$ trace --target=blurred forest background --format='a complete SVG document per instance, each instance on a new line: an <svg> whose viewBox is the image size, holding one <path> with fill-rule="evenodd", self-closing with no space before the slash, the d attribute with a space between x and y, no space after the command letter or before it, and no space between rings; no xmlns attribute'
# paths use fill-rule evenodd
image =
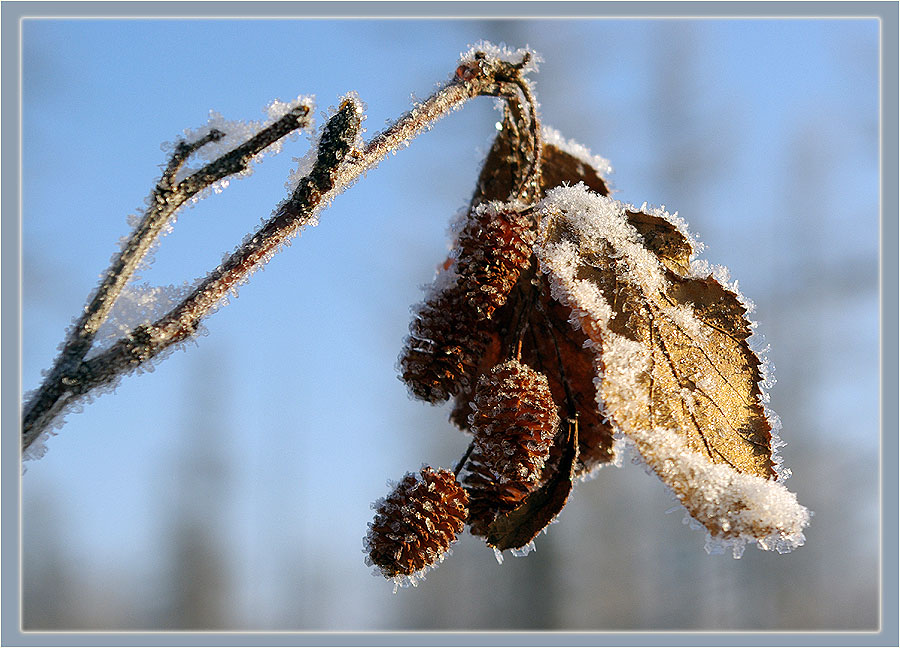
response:
<svg viewBox="0 0 900 648"><path fill-rule="evenodd" d="M394 367L415 305L446 253L448 220L468 201L498 115L489 98L473 100L357 183L241 291L241 297L207 321L209 335L70 416L43 459L29 463L22 481L23 629L132 630L222 629L237 630L872 630L879 622L878 248L878 25L875 20L287 21L157 21L29 20L23 25L23 389L34 389L76 314L166 160L158 146L205 122L211 108L231 119L259 119L268 100L315 93L320 113L352 89L368 104L367 138L454 72L458 53L480 39L532 47L546 59L535 79L544 122L611 160L617 199L676 209L707 247L702 257L728 267L755 309L777 378L769 404L781 417L789 488L815 513L804 547L784 556L749 548L742 559L705 554L703 533L688 529L660 482L627 460L578 485L568 506L529 556L498 562L481 541L464 534L449 558L418 587L397 592L363 563L362 541L375 499L388 493L386 482L426 463L453 467L468 441L446 421L447 410L412 401ZM287 194L282 183L308 145L303 136L246 178L183 213L144 279L160 285L192 280L214 265Z"/></svg>

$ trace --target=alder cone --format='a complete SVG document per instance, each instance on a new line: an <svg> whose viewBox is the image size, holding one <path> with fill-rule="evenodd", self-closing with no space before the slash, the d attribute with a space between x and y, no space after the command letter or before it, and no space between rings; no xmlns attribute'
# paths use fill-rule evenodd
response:
<svg viewBox="0 0 900 648"><path fill-rule="evenodd" d="M475 441L487 464L498 473L501 481L525 485L532 484L539 479L551 443L558 427L558 417L546 376L515 360L511 360L495 367L489 374L481 378L476 388L471 427L475 435Z"/></svg>
<svg viewBox="0 0 900 648"><path fill-rule="evenodd" d="M532 216L498 203L484 203L472 211L465 227L458 237L456 271L467 294L468 301L482 319L489 319L502 306L524 270L529 266L536 237L536 227Z"/></svg>
<svg viewBox="0 0 900 648"><path fill-rule="evenodd" d="M529 265L536 236L534 220L509 207L493 203L486 203L472 210L469 219L457 240L453 270L455 278L433 294L419 309L410 326L410 334L400 361L401 377L416 398L434 403L442 402L466 389L477 374L478 365L485 353L488 342L489 320L495 310L501 307L523 271Z"/></svg>
<svg viewBox="0 0 900 648"><path fill-rule="evenodd" d="M419 474L407 473L390 495L379 503L376 514L366 539L369 561L376 566L386 578L410 576L439 562L464 527L468 514L468 496L451 471L424 467Z"/></svg>
<svg viewBox="0 0 900 648"><path fill-rule="evenodd" d="M436 293L421 306L410 325L410 334L400 361L401 377L414 397L433 403L443 402L469 385L479 361L485 350L487 339L475 311L470 307L466 298L466 290L457 283Z"/></svg>
<svg viewBox="0 0 900 648"><path fill-rule="evenodd" d="M476 388L471 419L471 429L475 436L475 447L467 465L468 475L464 482L469 490L472 501L469 525L474 535L482 535L497 513L512 510L538 483L559 425L557 410L546 377L515 359L492 368L489 374L482 376Z"/></svg>

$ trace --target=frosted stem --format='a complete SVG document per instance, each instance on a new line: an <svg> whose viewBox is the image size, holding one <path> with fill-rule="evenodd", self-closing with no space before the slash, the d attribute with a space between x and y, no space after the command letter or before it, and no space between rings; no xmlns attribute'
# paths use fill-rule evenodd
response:
<svg viewBox="0 0 900 648"><path fill-rule="evenodd" d="M395 151L429 127L437 120L475 96L502 96L517 114L527 110L534 115L534 99L529 94L523 102L516 91L521 85L521 68L530 60L527 55L522 61L516 64L497 60L483 61L474 73L474 78L463 80L459 69L455 78L400 118L395 123L372 139L355 159L351 160L342 172L342 185L349 184L365 171L374 166L390 152ZM474 69L475 65L471 64L469 69Z"/></svg>
<svg viewBox="0 0 900 648"><path fill-rule="evenodd" d="M516 116L527 114L526 128L537 134L534 101L522 79L521 71L530 58L528 54L518 64L482 57L460 67L454 78L359 150L351 148L360 126L359 105L347 99L329 122L320 142L313 171L301 180L292 195L259 230L168 313L152 323L139 326L102 353L85 360L98 329L108 316L113 304L173 212L195 194L225 176L242 171L253 156L288 133L307 124L308 106L299 106L243 144L175 185L175 176L189 155L201 146L223 136L214 129L198 142L179 144L153 194L152 205L113 264L73 330L51 373L23 410L23 450L29 447L66 406L89 392L129 372L167 348L190 337L230 289L244 281L329 200L391 152L397 150L443 116L477 95L502 96Z"/></svg>
<svg viewBox="0 0 900 648"><path fill-rule="evenodd" d="M455 467L453 473L457 477L465 465L466 462L470 456L474 448L475 441L473 439L468 446L464 454L458 462Z"/></svg>

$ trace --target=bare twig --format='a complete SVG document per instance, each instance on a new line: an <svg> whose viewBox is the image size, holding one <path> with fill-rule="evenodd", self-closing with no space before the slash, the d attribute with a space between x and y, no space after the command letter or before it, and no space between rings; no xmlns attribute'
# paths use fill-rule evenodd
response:
<svg viewBox="0 0 900 648"><path fill-rule="evenodd" d="M189 338L230 289L246 279L252 271L264 263L291 236L314 217L318 209L392 151L396 151L445 114L477 95L504 97L520 129L531 134L531 172L539 167L540 144L533 99L521 73L529 58L513 63L476 55L475 60L459 67L454 78L359 150L352 148L360 128L361 107L354 99L346 99L324 129L313 170L300 181L295 191L263 226L220 266L211 272L184 300L155 322L141 325L98 355L86 360L98 329L108 317L113 304L171 215L192 196L225 176L242 171L253 156L267 146L307 123L308 106L300 106L243 144L176 184L175 176L190 154L205 144L222 138L222 134L214 130L195 143L179 143L155 190L153 204L106 275L71 334L53 369L23 411L23 450L28 448L66 407L94 389L106 385L172 346Z"/></svg>
<svg viewBox="0 0 900 648"><path fill-rule="evenodd" d="M150 206L119 254L113 261L79 319L74 325L56 362L41 386L23 409L23 449L27 449L54 418L70 403L101 383L88 378L84 359L92 346L97 332L108 316L116 300L173 214L197 193L225 177L243 171L255 155L292 132L309 124L310 105L300 104L249 140L175 184L175 176L190 155L202 146L225 137L223 132L213 129L195 142L179 142L153 193Z"/></svg>
<svg viewBox="0 0 900 648"><path fill-rule="evenodd" d="M466 462L474 449L475 442L474 438L469 444L465 452L454 468L453 473L457 477L464 467Z"/></svg>

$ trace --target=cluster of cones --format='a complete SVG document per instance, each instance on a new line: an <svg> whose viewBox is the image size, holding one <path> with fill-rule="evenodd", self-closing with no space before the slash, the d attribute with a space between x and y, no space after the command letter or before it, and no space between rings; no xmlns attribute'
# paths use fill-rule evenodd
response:
<svg viewBox="0 0 900 648"><path fill-rule="evenodd" d="M389 496L380 501L366 541L370 561L388 578L412 577L439 561L467 523L472 534L485 537L494 518L515 508L539 485L559 428L559 416L546 376L513 357L478 377L477 372L490 340L485 333L492 317L529 266L537 227L529 211L519 205L486 202L473 209L457 240L456 248L436 291L421 306L410 327L410 335L400 362L402 378L414 396L435 404L469 391L473 394L466 423L474 437L468 458L459 466L466 475L460 482L455 471L425 467L419 474L407 473Z"/></svg>
<svg viewBox="0 0 900 648"><path fill-rule="evenodd" d="M466 220L431 294L415 314L400 362L401 377L414 397L432 403L452 402L451 421L474 438L455 470L425 468L418 474L408 473L388 497L380 501L366 541L369 562L397 583L410 582L442 558L465 526L497 551L526 548L565 506L574 480L617 460L614 429L635 443L640 456L710 534L711 541L732 545L737 557L747 541L783 552L802 545L810 514L776 478L772 431L760 389L762 363L746 342L752 327L741 297L715 277L698 274L692 264L693 244L676 219L659 210L648 212L612 201L605 177L607 163L538 123L530 89L515 66L499 75L492 94L508 98L520 90L523 101L507 101L504 122L481 171ZM457 71L457 80L466 83L488 63L478 54Z"/></svg>

